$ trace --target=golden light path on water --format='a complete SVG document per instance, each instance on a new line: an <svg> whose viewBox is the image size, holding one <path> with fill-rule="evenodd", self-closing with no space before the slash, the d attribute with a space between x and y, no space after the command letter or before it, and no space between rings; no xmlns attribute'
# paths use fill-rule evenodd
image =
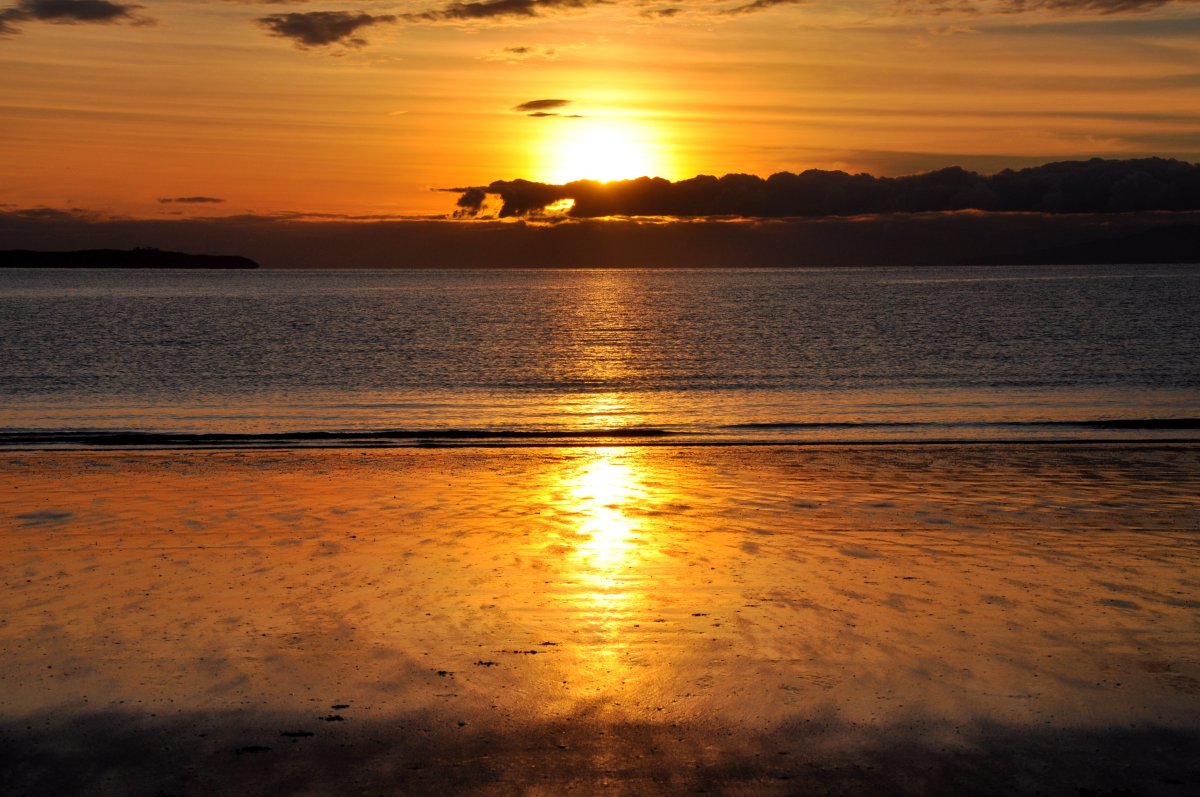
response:
<svg viewBox="0 0 1200 797"><path fill-rule="evenodd" d="M637 464L641 460L630 449L601 447L582 450L575 466L561 474L562 483L549 490L561 500L550 505L571 521L566 533L573 541L562 564L564 615L575 617L573 625L584 632L585 653L571 676L587 694L616 702L630 691L642 693L634 672L647 670L634 666L631 636L648 610L649 565L656 556L655 530L648 521L647 507L655 501ZM619 374L628 376L639 360L633 355L631 332L639 323L631 312L630 282L607 272L595 274L575 309L577 338L571 343L590 378L610 378ZM577 408L584 425L622 426L644 415L630 396L609 393L589 395Z"/></svg>

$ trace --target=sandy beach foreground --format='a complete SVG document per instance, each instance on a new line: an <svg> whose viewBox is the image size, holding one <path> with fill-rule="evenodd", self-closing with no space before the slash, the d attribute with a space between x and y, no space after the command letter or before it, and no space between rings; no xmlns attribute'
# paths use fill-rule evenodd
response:
<svg viewBox="0 0 1200 797"><path fill-rule="evenodd" d="M654 794L1198 794L1200 779L1200 446L979 445L798 448L577 448L184 452L9 452L0 462L0 790L4 795Z"/></svg>

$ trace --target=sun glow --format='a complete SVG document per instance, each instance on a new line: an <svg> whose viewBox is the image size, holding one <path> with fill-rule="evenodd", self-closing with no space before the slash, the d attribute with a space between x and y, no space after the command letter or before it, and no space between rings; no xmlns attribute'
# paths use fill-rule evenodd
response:
<svg viewBox="0 0 1200 797"><path fill-rule="evenodd" d="M647 176L662 176L664 169L662 149L650 130L626 123L585 119L565 119L560 135L547 143L543 155L547 181L558 184L584 179L598 180L604 182Z"/></svg>

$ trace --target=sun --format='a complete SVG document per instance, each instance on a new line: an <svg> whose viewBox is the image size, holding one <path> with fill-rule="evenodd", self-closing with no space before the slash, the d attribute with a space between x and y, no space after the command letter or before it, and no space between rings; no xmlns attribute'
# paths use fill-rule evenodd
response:
<svg viewBox="0 0 1200 797"><path fill-rule="evenodd" d="M661 148L650 131L632 124L606 120L580 119L563 119L556 136L546 143L542 155L546 180L551 183L562 184L577 180L588 179L604 182L647 176L659 176L662 171Z"/></svg>

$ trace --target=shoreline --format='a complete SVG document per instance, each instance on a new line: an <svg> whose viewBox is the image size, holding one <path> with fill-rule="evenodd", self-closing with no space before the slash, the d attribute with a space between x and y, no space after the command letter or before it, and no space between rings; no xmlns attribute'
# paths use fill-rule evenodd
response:
<svg viewBox="0 0 1200 797"><path fill-rule="evenodd" d="M783 448L821 448L842 449L865 448L904 448L917 449L925 447L963 448L988 446L1007 447L1150 447L1157 446L1180 447L1200 446L1200 438L1044 438L961 439L947 438L921 439L854 439L836 440L712 439L686 440L686 433L670 433L667 439L648 439L617 437L610 439L547 435L545 439L500 439L417 437L396 441L371 442L362 440L305 442L292 440L276 443L200 443L129 445L122 442L112 444L0 446L0 456L9 453L102 453L166 452L182 454L190 452L285 452L425 450L465 450L631 448Z"/></svg>

